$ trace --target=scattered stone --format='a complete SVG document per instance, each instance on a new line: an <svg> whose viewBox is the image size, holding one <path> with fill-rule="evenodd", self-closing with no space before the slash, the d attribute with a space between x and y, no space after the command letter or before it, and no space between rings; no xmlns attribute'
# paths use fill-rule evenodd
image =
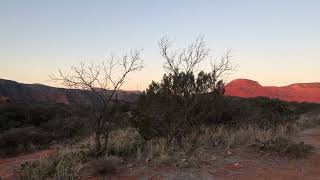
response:
<svg viewBox="0 0 320 180"><path fill-rule="evenodd" d="M238 169L242 167L239 162L237 162L233 164L233 168Z"/></svg>
<svg viewBox="0 0 320 180"><path fill-rule="evenodd" d="M227 152L227 155L232 155L232 153L229 149Z"/></svg>
<svg viewBox="0 0 320 180"><path fill-rule="evenodd" d="M127 168L133 168L135 166L133 164L129 164L128 163Z"/></svg>
<svg viewBox="0 0 320 180"><path fill-rule="evenodd" d="M218 158L214 155L211 156L211 161L214 161Z"/></svg>
<svg viewBox="0 0 320 180"><path fill-rule="evenodd" d="M94 160L90 161L83 166L80 170L79 173L81 176L96 176L109 174L116 173L117 171L118 162L115 161L117 160L109 159L97 159L99 160Z"/></svg>
<svg viewBox="0 0 320 180"><path fill-rule="evenodd" d="M208 170L210 174L214 174L218 171L215 169L211 168L209 169Z"/></svg>
<svg viewBox="0 0 320 180"><path fill-rule="evenodd" d="M145 162L146 164L150 162L152 160L150 158L146 158Z"/></svg>
<svg viewBox="0 0 320 180"><path fill-rule="evenodd" d="M238 169L242 168L243 166L238 162L234 163L228 164L227 163L226 168L235 170Z"/></svg>
<svg viewBox="0 0 320 180"><path fill-rule="evenodd" d="M56 140L54 140L50 142L49 145L49 146L53 146L57 144L58 144Z"/></svg>

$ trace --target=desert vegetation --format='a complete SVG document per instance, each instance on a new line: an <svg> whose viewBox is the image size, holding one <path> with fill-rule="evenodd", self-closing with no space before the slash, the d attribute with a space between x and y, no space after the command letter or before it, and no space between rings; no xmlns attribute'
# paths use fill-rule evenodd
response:
<svg viewBox="0 0 320 180"><path fill-rule="evenodd" d="M85 134L85 122L87 118L87 114L83 110L62 104L55 104L39 103L37 104L10 104L0 105L0 156L6 156L46 148L52 143L62 143L74 138L79 137Z"/></svg>
<svg viewBox="0 0 320 180"><path fill-rule="evenodd" d="M143 164L169 164L179 168L198 167L198 160L202 151L225 153L234 147L242 147L249 148L260 153L270 153L275 156L282 156L290 158L305 158L313 151L311 146L292 140L295 134L305 128L319 124L320 120L312 115L319 110L319 104L297 103L291 103L262 97L245 99L241 98L224 96L224 78L235 70L229 51L218 60L210 61L209 50L203 37L199 36L195 41L185 48L174 48L174 42L167 38L162 38L158 43L161 55L165 62L164 67L166 71L160 82L153 81L146 90L139 94L136 102L130 103L118 99L118 93L130 74L139 71L143 68L141 51L136 50L124 55L120 58L111 57L104 63L87 65L83 63L79 66L71 68L70 74L60 71L57 76L51 76L52 80L61 82L69 88L80 89L87 91L93 94L86 104L76 103L70 105L58 104L6 104L0 107L0 139L1 155L8 155L40 148L45 148L54 143L68 143L67 147L50 156L31 163L23 163L17 173L21 179L71 179L90 176L104 176L118 171L120 167ZM201 64L212 67L207 71L200 69Z"/></svg>

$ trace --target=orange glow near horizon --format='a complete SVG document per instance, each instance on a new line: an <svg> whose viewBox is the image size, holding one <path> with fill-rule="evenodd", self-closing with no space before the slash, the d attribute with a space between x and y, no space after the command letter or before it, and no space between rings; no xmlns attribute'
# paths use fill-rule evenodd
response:
<svg viewBox="0 0 320 180"><path fill-rule="evenodd" d="M41 3L34 1L22 1L10 0L2 3L0 7L0 20L1 24L0 43L0 78L12 80L24 83L37 83L61 87L58 83L50 82L48 76L57 72L60 67L65 71L82 61L89 62L102 62L111 52L118 56L135 48L142 49L145 68L140 72L129 76L128 80L122 89L135 90L143 90L148 87L152 80L159 81L164 73L163 66L164 61L160 56L157 41L164 36L172 37L177 43L177 48L187 46L198 34L202 34L210 50L210 58L214 59L222 55L227 49L232 48L232 60L240 68L227 78L227 82L233 79L244 78L254 80L265 86L282 86L295 83L320 81L320 53L319 49L320 35L320 23L314 23L320 20L320 1L311 1L307 3L300 1L252 1L248 0L240 1L206 1L202 3L195 1L165 1L154 2L143 0L138 2L128 1L105 1L93 3L85 1L46 1ZM189 22L197 22L196 26Z"/></svg>

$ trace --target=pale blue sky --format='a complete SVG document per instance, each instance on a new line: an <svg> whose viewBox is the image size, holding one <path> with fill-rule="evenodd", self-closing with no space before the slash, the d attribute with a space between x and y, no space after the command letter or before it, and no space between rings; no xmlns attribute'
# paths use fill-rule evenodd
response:
<svg viewBox="0 0 320 180"><path fill-rule="evenodd" d="M232 49L234 62L238 65L238 71L228 78L248 78L256 80L265 85L284 85L296 82L311 82L320 81L320 0L303 0L232 0L207 0L164 0L160 1L142 0L116 0L112 1L84 0L57 0L53 1L45 0L0 0L0 78L10 79L27 83L40 83L54 85L47 81L48 75L56 72L60 68L65 69L82 61L101 61L111 52L119 54L133 48L143 48L146 69L130 77L130 83L124 88L131 89L144 89L153 80L159 80L162 75L163 59L161 59L157 45L157 41L163 36L167 35L176 39L178 45L186 44L191 41L199 34L204 34L213 56L217 57L223 54L228 48Z"/></svg>

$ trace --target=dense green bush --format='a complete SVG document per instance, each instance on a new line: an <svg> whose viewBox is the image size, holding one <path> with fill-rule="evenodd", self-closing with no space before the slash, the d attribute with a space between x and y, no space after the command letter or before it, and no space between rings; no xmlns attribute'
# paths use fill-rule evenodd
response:
<svg viewBox="0 0 320 180"><path fill-rule="evenodd" d="M138 107L135 113L136 117L134 123L139 130L142 136L146 139L150 139L154 137L164 137L169 145L174 139L178 141L195 128L203 124L208 124L212 125L216 124L222 115L223 101L223 85L222 81L211 83L213 76L211 73L205 73L201 71L195 78L192 72L175 72L174 74L164 75L162 81L159 83L152 82L148 89L142 94L138 103Z"/></svg>

